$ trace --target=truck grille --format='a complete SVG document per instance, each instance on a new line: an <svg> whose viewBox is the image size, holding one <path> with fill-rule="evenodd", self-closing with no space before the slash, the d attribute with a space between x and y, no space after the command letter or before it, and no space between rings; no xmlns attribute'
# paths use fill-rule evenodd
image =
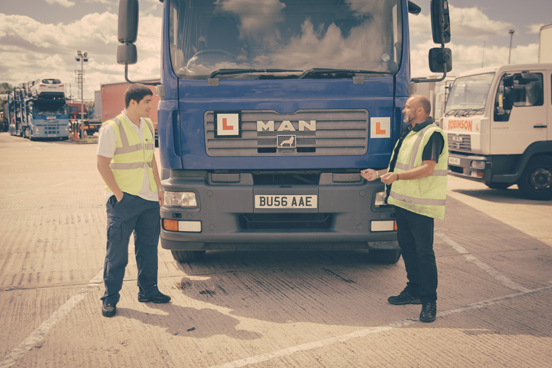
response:
<svg viewBox="0 0 552 368"><path fill-rule="evenodd" d="M448 146L449 150L457 151L462 150L467 151L471 151L471 136L466 134L458 134L448 133L447 137L448 141Z"/></svg>
<svg viewBox="0 0 552 368"><path fill-rule="evenodd" d="M244 230L261 229L328 229L332 226L333 214L314 213L282 213L278 214L274 213L268 213L264 214L240 214L240 228Z"/></svg>
<svg viewBox="0 0 552 368"><path fill-rule="evenodd" d="M241 138L215 138L215 130L214 111L205 112L206 151L209 156L313 156L338 155L362 155L367 152L368 136L368 112L364 109L348 110L300 110L292 114L279 114L273 111L241 111ZM262 122L262 128L258 128L258 122Z"/></svg>

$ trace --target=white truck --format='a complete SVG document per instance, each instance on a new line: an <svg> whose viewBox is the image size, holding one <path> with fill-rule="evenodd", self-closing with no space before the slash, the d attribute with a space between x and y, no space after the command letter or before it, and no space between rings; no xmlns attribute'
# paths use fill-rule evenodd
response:
<svg viewBox="0 0 552 368"><path fill-rule="evenodd" d="M449 155L449 173L458 176L483 182L489 187L495 189L504 189L516 183L526 198L545 200L552 199L552 129L552 95L552 63L538 63L540 64L509 65L479 69L461 74L455 80L449 95L442 123L448 138Z"/></svg>

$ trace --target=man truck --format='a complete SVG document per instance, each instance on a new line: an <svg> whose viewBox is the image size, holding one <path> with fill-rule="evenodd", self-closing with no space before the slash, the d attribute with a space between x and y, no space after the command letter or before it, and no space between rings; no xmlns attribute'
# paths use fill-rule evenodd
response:
<svg viewBox="0 0 552 368"><path fill-rule="evenodd" d="M552 64L541 63L539 64L513 65L485 68L464 73L458 76L454 82L446 106L443 128L447 135L449 148L449 173L485 183L488 187L496 189L505 189L512 185L517 184L523 195L529 198L543 200L552 199L552 137L549 128L552 121Z"/></svg>
<svg viewBox="0 0 552 368"><path fill-rule="evenodd" d="M161 80L155 91L161 97L158 110L160 156L164 180L165 202L161 209L161 244L179 261L197 260L208 250L368 249L373 261L396 264L400 256L393 208L385 203L384 185L380 182L367 182L359 175L362 169L387 167L393 147L400 134L401 112L409 95L410 67L408 15L420 13L420 7L407 0L312 1L308 0L260 0L252 7L249 2L231 0L164 0ZM128 82L128 65L137 61L136 41L138 18L138 1L120 0L117 62L125 65L125 76ZM433 40L442 47L429 50L431 71L445 73L451 69L450 52L443 44L450 40L448 1L431 0Z"/></svg>

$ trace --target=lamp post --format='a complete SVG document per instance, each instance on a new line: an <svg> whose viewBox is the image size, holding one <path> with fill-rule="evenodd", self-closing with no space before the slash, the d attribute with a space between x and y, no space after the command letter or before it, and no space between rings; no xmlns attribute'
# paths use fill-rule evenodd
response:
<svg viewBox="0 0 552 368"><path fill-rule="evenodd" d="M81 52L81 50L77 50L77 56L75 57L76 61L81 63L81 67L80 70L76 70L78 86L80 87L81 107L80 113L81 117L80 126L80 130L81 138L84 138L84 123L83 125L84 117L84 97L83 93L84 81L84 62L88 62L88 52Z"/></svg>
<svg viewBox="0 0 552 368"><path fill-rule="evenodd" d="M512 41L513 35L515 31L512 28L510 31L509 29L510 38L509 55L508 64L510 64L511 57Z"/></svg>

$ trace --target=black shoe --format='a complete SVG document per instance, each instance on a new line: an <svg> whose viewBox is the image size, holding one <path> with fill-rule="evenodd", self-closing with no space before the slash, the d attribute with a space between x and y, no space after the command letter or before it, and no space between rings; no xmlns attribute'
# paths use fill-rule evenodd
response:
<svg viewBox="0 0 552 368"><path fill-rule="evenodd" d="M420 321L423 322L433 322L436 318L436 303L434 302L430 302L428 303L424 303L420 315Z"/></svg>
<svg viewBox="0 0 552 368"><path fill-rule="evenodd" d="M102 315L105 317L111 317L115 315L116 313L116 306L115 304L107 303L103 303L102 306Z"/></svg>
<svg viewBox="0 0 552 368"><path fill-rule="evenodd" d="M171 299L171 297L160 292L158 292L158 294L148 297L138 295L138 301L141 302L145 302L164 303L168 303Z"/></svg>
<svg viewBox="0 0 552 368"><path fill-rule="evenodd" d="M414 296L406 289L405 289L397 296L392 296L388 298L388 302L391 304L395 305L416 304L421 304L421 302L419 298Z"/></svg>

